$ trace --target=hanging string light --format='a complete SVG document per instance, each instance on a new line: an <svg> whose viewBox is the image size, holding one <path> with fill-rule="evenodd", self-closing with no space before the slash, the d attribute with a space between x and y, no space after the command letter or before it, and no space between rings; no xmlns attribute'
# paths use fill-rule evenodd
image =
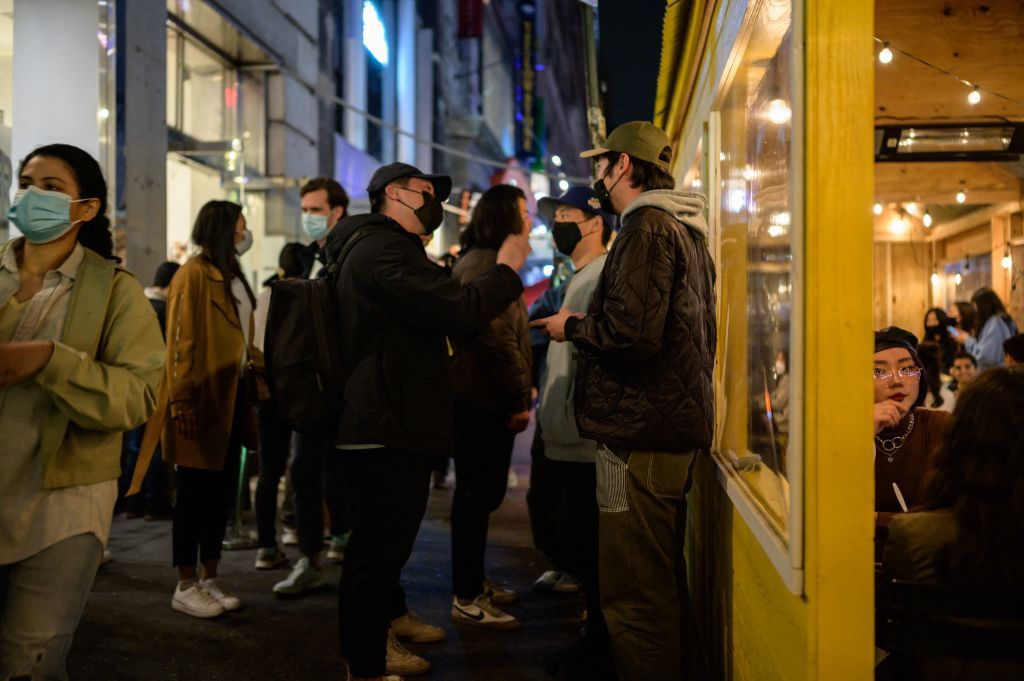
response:
<svg viewBox="0 0 1024 681"><path fill-rule="evenodd" d="M929 211L927 209L922 217L923 224L925 228L930 228L933 223L933 219Z"/></svg>
<svg viewBox="0 0 1024 681"><path fill-rule="evenodd" d="M970 89L966 100L972 105L977 105L981 100L983 91L994 96L1016 104L1024 105L1024 102L983 87L979 84L960 77L945 69L900 48L892 46L888 41L884 41L878 37L874 37L874 41L882 45L882 49L878 54L879 61L883 64L888 64L892 62L896 52L921 64L957 81Z"/></svg>
<svg viewBox="0 0 1024 681"><path fill-rule="evenodd" d="M888 64L892 62L894 56L892 51L888 42L884 42L882 50L879 52L878 57L879 61L883 64Z"/></svg>

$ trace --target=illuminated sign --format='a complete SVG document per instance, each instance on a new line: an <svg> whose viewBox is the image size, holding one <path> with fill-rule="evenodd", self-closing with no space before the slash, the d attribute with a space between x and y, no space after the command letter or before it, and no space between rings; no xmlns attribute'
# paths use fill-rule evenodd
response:
<svg viewBox="0 0 1024 681"><path fill-rule="evenodd" d="M388 65L388 46L385 31L385 27L379 16L376 6L369 0L364 0L363 7L363 44L373 57L382 65Z"/></svg>

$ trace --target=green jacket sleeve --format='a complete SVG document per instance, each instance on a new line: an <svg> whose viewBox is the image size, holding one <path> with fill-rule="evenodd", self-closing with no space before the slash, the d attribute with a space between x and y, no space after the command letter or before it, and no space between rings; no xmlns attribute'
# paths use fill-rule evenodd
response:
<svg viewBox="0 0 1024 681"><path fill-rule="evenodd" d="M164 360L164 345L156 315L135 278L122 272L114 276L113 289L96 359L61 342L54 342L54 351L48 363L35 379L50 395L60 411L79 427L102 431L126 431L145 423L155 410L157 388L161 377Z"/></svg>

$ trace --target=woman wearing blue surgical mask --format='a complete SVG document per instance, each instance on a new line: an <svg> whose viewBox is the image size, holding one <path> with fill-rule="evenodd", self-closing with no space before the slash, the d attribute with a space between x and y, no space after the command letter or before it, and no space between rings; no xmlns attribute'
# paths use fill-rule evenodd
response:
<svg viewBox="0 0 1024 681"><path fill-rule="evenodd" d="M175 275L168 294L166 367L154 418L148 423L135 470L145 471L159 438L164 460L176 466L177 494L173 520L173 564L178 573L178 585L171 600L172 609L196 617L215 617L241 605L218 575L219 560L230 506L235 497L241 447L255 448L255 405L265 388L258 374L262 366L262 354L253 343L255 298L243 274L238 257L253 243L240 204L216 200L204 204L196 219L191 238L198 251ZM141 475L133 481L133 490L139 486Z"/></svg>
<svg viewBox="0 0 1024 681"><path fill-rule="evenodd" d="M108 538L117 490L122 433L144 423L153 411L163 360L163 344L157 319L137 279L114 263L106 201L107 187L97 162L83 150L67 145L48 145L30 152L18 170L18 191L6 218L23 234L0 246L0 506L0 678L66 678L65 659Z"/></svg>

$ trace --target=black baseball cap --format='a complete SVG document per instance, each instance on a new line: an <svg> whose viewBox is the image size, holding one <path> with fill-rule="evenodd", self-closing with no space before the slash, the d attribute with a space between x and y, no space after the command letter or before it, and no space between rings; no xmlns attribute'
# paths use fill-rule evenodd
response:
<svg viewBox="0 0 1024 681"><path fill-rule="evenodd" d="M381 167L374 173L367 187L367 194L372 197L382 190L389 184L397 180L405 178L416 178L429 181L433 185L435 198L444 203L449 197L452 187L451 177L446 175L434 175L423 173L417 168L409 164L396 162Z"/></svg>
<svg viewBox="0 0 1024 681"><path fill-rule="evenodd" d="M917 366L922 366L918 353L918 339L914 334L899 327L893 326L874 331L874 352L880 352L887 349L894 348L902 348L908 350Z"/></svg>

